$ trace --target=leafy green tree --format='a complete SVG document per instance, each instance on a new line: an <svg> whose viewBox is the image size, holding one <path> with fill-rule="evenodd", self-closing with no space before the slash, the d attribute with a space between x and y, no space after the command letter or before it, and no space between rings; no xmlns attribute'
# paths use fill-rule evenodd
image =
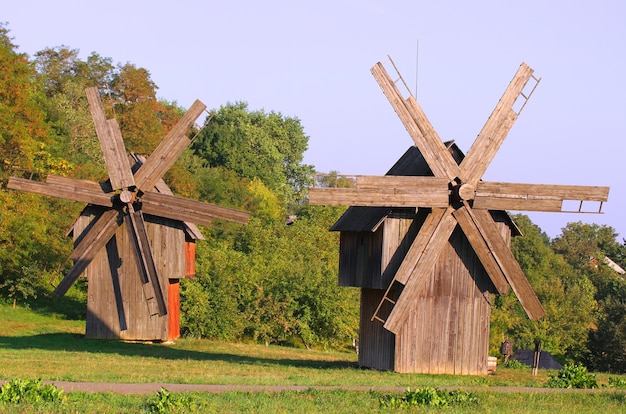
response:
<svg viewBox="0 0 626 414"><path fill-rule="evenodd" d="M594 295L595 290L590 280L567 263L562 256L555 254L549 244L549 238L525 215L517 214L512 217L523 233L523 237L517 237L512 240L511 247L515 256L546 311L546 316L537 321L529 321L512 292L499 299L494 313L492 334L511 337L517 349L533 349L535 339L541 340L545 349L566 359L580 359L586 350L586 339L589 326L594 322L593 311L596 306ZM492 346L499 344L498 338L492 336Z"/></svg>
<svg viewBox="0 0 626 414"><path fill-rule="evenodd" d="M228 104L213 113L211 121L194 142L193 147L195 153L206 161L210 167L223 167L236 172L239 176L251 180L257 177L268 187L282 198L287 206L296 204L301 196L304 189L309 182L309 177L313 170L311 166L302 164L303 156L308 144L308 138L305 134L299 120L295 118L285 117L279 113L259 111L249 111L247 104L242 102L234 104Z"/></svg>
<svg viewBox="0 0 626 414"><path fill-rule="evenodd" d="M617 372L626 372L626 283L623 277L607 265L604 259L608 257L623 263L624 251L624 246L616 240L617 234L613 228L608 226L577 222L567 224L560 237L554 239L552 244L555 250L561 254L575 267L589 278L595 287L595 298L598 305L594 313L595 321L589 333L587 363L592 369Z"/></svg>
<svg viewBox="0 0 626 414"><path fill-rule="evenodd" d="M43 97L41 84L37 82L35 69L28 59L27 55L18 52L10 37L8 28L4 25L0 24L0 81L0 171L2 180L6 179L14 169L31 169L34 161L33 157L40 143L45 143L48 139L48 126L45 121L46 115L41 106Z"/></svg>

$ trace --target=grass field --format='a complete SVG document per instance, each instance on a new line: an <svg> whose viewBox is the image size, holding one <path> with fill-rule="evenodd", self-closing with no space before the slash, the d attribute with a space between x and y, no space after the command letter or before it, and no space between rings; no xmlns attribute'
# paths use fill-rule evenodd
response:
<svg viewBox="0 0 626 414"><path fill-rule="evenodd" d="M309 350L251 344L236 344L204 340L180 339L174 344L134 344L112 341L88 340L83 337L85 322L66 319L0 304L1 331L0 336L0 379L29 378L56 381L78 381L99 382L268 385L399 387L415 389L425 387L478 387L471 390L480 399L478 404L445 408L445 412L568 412L608 412L626 412L626 392L607 388L600 393L532 392L495 392L490 386L542 387L549 378L549 372L543 371L537 376L532 376L529 370L498 369L495 374L484 377L466 376L402 374L358 369L354 352ZM110 394L68 393L62 405L2 405L3 412L148 412L255 412L392 412L397 410L381 407L379 401L386 393L342 390L323 391L310 389L306 391L262 392L258 393L230 392L215 394L202 393L158 394L146 396L114 395ZM609 374L596 374L600 387L607 387Z"/></svg>

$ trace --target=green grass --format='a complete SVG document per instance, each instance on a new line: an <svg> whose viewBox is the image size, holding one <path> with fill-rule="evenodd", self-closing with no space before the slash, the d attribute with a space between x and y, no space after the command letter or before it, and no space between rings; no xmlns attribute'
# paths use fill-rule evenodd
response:
<svg viewBox="0 0 626 414"><path fill-rule="evenodd" d="M33 378L56 381L128 382L261 385L340 386L362 385L370 387L395 386L414 389L422 387L471 386L481 402L476 406L447 408L444 412L589 412L589 406L596 412L626 412L626 392L609 390L595 394L554 392L542 393L514 393L498 392L488 387L497 385L541 387L547 382L550 373L542 370L538 376L532 376L530 370L506 369L499 367L496 373L485 377L467 376L404 374L358 369L355 353L317 350L309 350L251 344L237 344L204 340L182 339L171 345L157 344L133 344L114 341L88 340L83 337L85 321L67 320L59 316L42 314L26 309L0 305L0 379ZM329 391L310 390L301 392L260 393L230 392L217 394L199 393L182 393L184 412L388 412L393 410L380 408L379 401L383 393L339 390ZM0 406L1 412L146 412L147 405L155 396L135 396L71 392L61 406L48 407L30 406ZM608 386L608 377L622 378L626 377L598 373L597 379L600 386Z"/></svg>

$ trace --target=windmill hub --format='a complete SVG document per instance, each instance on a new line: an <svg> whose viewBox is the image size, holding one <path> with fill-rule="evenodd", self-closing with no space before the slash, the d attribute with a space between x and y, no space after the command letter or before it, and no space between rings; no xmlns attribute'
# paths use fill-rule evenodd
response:
<svg viewBox="0 0 626 414"><path fill-rule="evenodd" d="M133 201L134 201L135 197L135 193L134 193L127 189L124 189L119 195L119 200L123 203L127 204Z"/></svg>
<svg viewBox="0 0 626 414"><path fill-rule="evenodd" d="M470 200L474 199L475 195L475 187L468 184L462 184L458 186L457 187L458 195L461 200L469 201Z"/></svg>

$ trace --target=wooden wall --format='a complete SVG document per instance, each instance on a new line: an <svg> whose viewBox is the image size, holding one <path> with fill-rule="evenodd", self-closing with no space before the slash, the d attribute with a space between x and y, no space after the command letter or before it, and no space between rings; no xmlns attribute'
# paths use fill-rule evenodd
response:
<svg viewBox="0 0 626 414"><path fill-rule="evenodd" d="M339 286L361 287L373 289L386 289L393 278L418 230L418 226L414 225L413 215L408 216L392 216L385 218L383 224L374 232L340 232Z"/></svg>
<svg viewBox="0 0 626 414"><path fill-rule="evenodd" d="M464 375L486 375L488 366L489 330L492 295L496 290L463 233L457 227L434 269L425 276L426 282L414 301L414 308L397 336L384 329L382 323L370 320L384 292L382 289L362 289L361 302L360 342L359 366L408 373L451 374ZM508 242L511 233L505 224L500 221L499 227Z"/></svg>
<svg viewBox="0 0 626 414"><path fill-rule="evenodd" d="M358 362L360 367L372 368L382 370L394 370L395 342L396 335L385 329L379 321L372 321L370 320L386 290L362 288L361 292L360 315L359 349Z"/></svg>
<svg viewBox="0 0 626 414"><path fill-rule="evenodd" d="M396 372L406 372L438 374L482 375L487 374L487 362L489 343L490 304L491 294L495 289L464 235L457 226L433 271L425 275L426 283L415 299L415 306L401 330L397 335L394 366Z"/></svg>
<svg viewBox="0 0 626 414"><path fill-rule="evenodd" d="M146 301L125 225L121 225L111 240L86 269L84 274L88 279L88 290L86 336L90 338L153 341L168 341L169 335L170 315L160 316L154 312L155 306ZM185 261L184 246L185 238L182 223L145 215L146 225L154 258L160 277L160 283L166 303L168 304L169 278L178 279L185 277ZM88 207L76 223L74 229L75 239L88 226L93 217L93 207Z"/></svg>

